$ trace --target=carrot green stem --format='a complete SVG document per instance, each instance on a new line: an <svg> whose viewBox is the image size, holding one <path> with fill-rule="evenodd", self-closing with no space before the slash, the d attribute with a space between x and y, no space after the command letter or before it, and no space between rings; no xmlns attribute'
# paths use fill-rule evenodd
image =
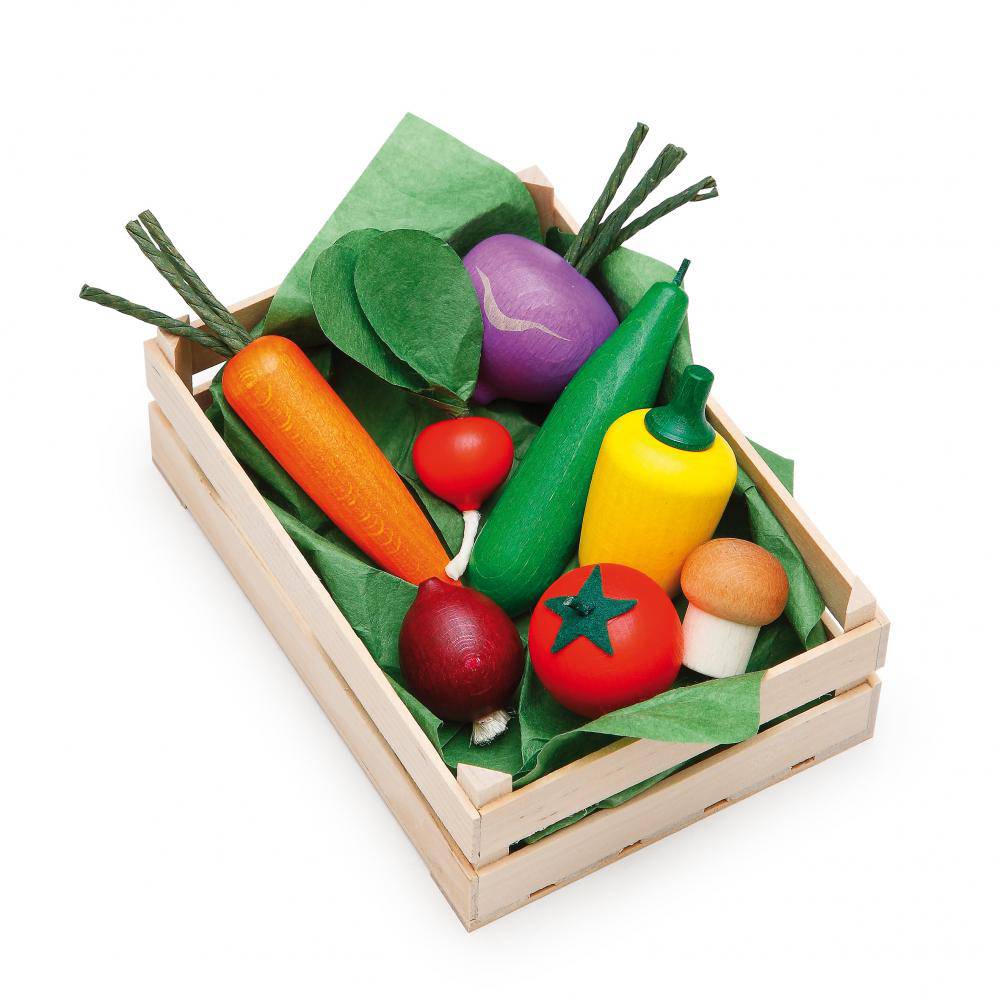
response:
<svg viewBox="0 0 1000 1000"><path fill-rule="evenodd" d="M200 330L182 321L163 313L142 306L98 288L84 285L80 293L80 298L96 303L194 341L221 355L228 357L234 353L230 346L220 340L208 330Z"/></svg>
<svg viewBox="0 0 1000 1000"><path fill-rule="evenodd" d="M640 231L670 212L686 203L707 200L718 196L717 182L711 177L706 177L700 182L665 200L624 227L613 241L608 252L615 249Z"/></svg>
<svg viewBox="0 0 1000 1000"><path fill-rule="evenodd" d="M617 192L638 151L648 132L648 126L640 122L636 124L625 148L598 199L565 256L566 261L574 266L590 245L607 209Z"/></svg>
<svg viewBox="0 0 1000 1000"><path fill-rule="evenodd" d="M143 253L181 297L221 341L227 344L234 352L247 344L245 330L242 337L238 335L216 313L189 285L172 257L161 251L149 237L138 221L132 221L125 226L126 230Z"/></svg>
<svg viewBox="0 0 1000 1000"><path fill-rule="evenodd" d="M160 249L173 263L177 271L195 293L205 302L232 333L234 337L245 345L249 340L245 329L226 307L216 297L176 248L155 217L150 211L146 210L139 215L139 220Z"/></svg>
<svg viewBox="0 0 1000 1000"><path fill-rule="evenodd" d="M661 152L652 165L637 185L618 208L600 225L589 247L574 266L584 276L610 252L618 235L629 218L655 188L668 176L673 172L686 155L684 150L669 143Z"/></svg>

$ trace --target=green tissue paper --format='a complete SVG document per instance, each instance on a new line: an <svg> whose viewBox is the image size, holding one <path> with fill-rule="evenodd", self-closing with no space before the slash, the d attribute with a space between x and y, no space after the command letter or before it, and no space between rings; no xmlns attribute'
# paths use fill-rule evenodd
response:
<svg viewBox="0 0 1000 1000"><path fill-rule="evenodd" d="M310 293L315 316L325 336L342 351L385 381L414 391L425 388L427 382L410 365L400 359L377 335L359 301L355 288L355 270L358 259L364 249L380 232L374 229L362 229L347 233L318 255L310 279Z"/></svg>
<svg viewBox="0 0 1000 1000"><path fill-rule="evenodd" d="M266 319L266 332L296 332L306 344L321 327L331 342L309 350L313 361L378 444L423 507L450 552L456 550L462 537L462 515L421 486L412 463L412 445L421 429L447 415L425 392L433 381L461 398L474 385L478 368L477 332L463 291L457 288L457 256L484 237L506 231L540 239L535 205L516 176L420 119L406 116L282 284ZM470 746L470 727L440 720L405 690L396 651L400 625L417 588L375 567L326 517L268 454L224 400L218 375L212 387L211 419L444 760L453 768L461 762L507 771L518 788L623 736L705 745L729 744L751 737L759 726L759 683L764 670L822 641L822 600L799 553L749 479L741 473L717 534L750 538L777 556L789 574L790 592L784 616L761 630L746 675L707 681L684 669L669 692L593 721L581 719L557 704L539 683L527 658L512 724L503 736L483 747ZM430 338L449 337L449 351L436 351L434 342L415 345L390 305L418 274L432 273L449 303L449 330L432 327ZM673 268L621 247L591 274L620 317L625 315L654 281L671 280ZM501 421L514 438L516 463L523 457L546 411L536 406L500 401L470 411ZM692 358L686 325L672 355L659 397L668 400L675 380ZM761 455L790 490L792 462L760 447ZM616 806L662 778L661 774L591 808ZM586 815L587 809L532 837L537 839ZM548 243L562 247L566 235L550 230ZM381 241L384 245L358 275L363 262ZM419 322L434 323L422 302ZM526 639L528 615L515 623ZM393 231L415 229L427 232L410 237ZM408 273L393 284L394 268ZM496 496L483 507L487 518Z"/></svg>
<svg viewBox="0 0 1000 1000"><path fill-rule="evenodd" d="M425 381L429 389L441 388L461 401L467 401L476 384L483 341L483 321L477 295L459 256L447 243L427 233L404 229L383 233L367 243L359 255L353 275L358 302L375 333L397 358L403 358Z"/></svg>
<svg viewBox="0 0 1000 1000"><path fill-rule="evenodd" d="M276 291L265 321L264 333L282 333L306 345L322 342L310 297L310 279L317 257L348 231L364 229L418 229L448 241L460 256L487 236L508 232L541 241L538 217L531 197L516 175L443 131L413 115L407 113L304 252Z"/></svg>

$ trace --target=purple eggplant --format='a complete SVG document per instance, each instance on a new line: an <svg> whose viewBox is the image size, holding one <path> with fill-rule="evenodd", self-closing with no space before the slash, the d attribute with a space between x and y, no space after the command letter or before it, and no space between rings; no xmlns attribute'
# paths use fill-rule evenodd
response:
<svg viewBox="0 0 1000 1000"><path fill-rule="evenodd" d="M500 397L529 402L549 403L555 400L584 362L618 327L618 320L608 301L586 276L604 257L649 224L683 204L717 196L716 181L709 176L629 222L630 218L653 189L685 158L685 151L671 144L665 147L635 188L605 220L604 216L649 129L639 122L590 215L563 256L524 237L510 234L491 235L468 252L463 261L479 299L484 325L484 339L478 381L471 400L482 405Z"/></svg>
<svg viewBox="0 0 1000 1000"><path fill-rule="evenodd" d="M463 260L480 301L484 324L483 351L478 382L471 400L484 405L499 397L532 402L553 402L585 360L618 326L617 316L597 288L562 257L540 244L518 235L500 234L482 241Z"/></svg>

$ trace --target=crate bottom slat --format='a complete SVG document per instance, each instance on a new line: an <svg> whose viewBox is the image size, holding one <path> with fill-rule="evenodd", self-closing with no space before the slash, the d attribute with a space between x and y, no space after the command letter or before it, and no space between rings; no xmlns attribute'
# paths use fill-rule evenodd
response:
<svg viewBox="0 0 1000 1000"><path fill-rule="evenodd" d="M422 857L437 885L468 930L481 926L664 837L871 737L879 699L876 677L737 746L730 747L660 783L615 809L598 811L578 823L478 870L471 866L278 583L239 528L158 405L150 404L150 423L154 462L212 543L369 777Z"/></svg>

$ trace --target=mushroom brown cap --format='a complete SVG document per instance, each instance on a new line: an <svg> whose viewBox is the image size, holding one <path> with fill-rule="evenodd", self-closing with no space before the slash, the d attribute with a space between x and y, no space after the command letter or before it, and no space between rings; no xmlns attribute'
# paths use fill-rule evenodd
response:
<svg viewBox="0 0 1000 1000"><path fill-rule="evenodd" d="M761 547L749 541L733 538L717 538L705 543L694 550L684 563L681 576L681 587L689 601L705 612L728 621L748 625L762 626L773 621L783 612L788 596L788 578L779 560Z"/></svg>

